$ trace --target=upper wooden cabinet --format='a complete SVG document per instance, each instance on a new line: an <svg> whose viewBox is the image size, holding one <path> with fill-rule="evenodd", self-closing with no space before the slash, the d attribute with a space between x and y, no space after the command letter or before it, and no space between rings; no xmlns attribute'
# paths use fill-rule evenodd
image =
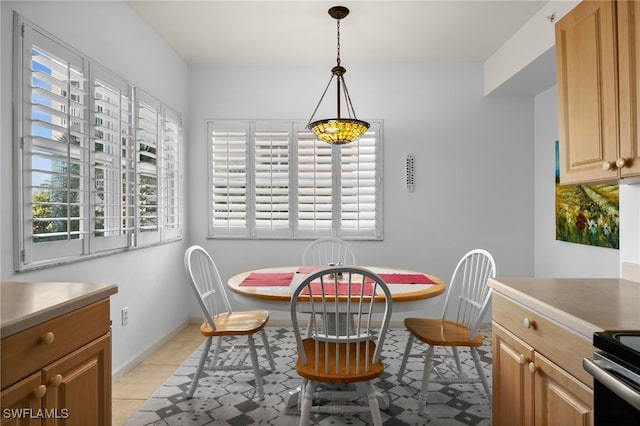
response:
<svg viewBox="0 0 640 426"><path fill-rule="evenodd" d="M640 98L640 80L638 76L640 72L639 60L640 62L640 1L619 1L617 5L618 51L619 95L619 121L620 125L619 142L620 149L619 156L625 163L620 162L618 166L623 166L620 170L622 178L640 176L640 110L639 106Z"/></svg>
<svg viewBox="0 0 640 426"><path fill-rule="evenodd" d="M640 58L640 3L633 1L615 1L583 1L557 23L555 28L559 114L560 164L560 183L578 183L614 181L623 178L640 176L640 161L638 133L640 118L638 114L639 85L636 58Z"/></svg>

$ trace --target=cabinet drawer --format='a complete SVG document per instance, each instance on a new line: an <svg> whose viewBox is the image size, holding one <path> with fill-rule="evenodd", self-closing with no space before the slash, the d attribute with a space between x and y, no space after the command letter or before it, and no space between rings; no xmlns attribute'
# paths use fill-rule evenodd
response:
<svg viewBox="0 0 640 426"><path fill-rule="evenodd" d="M555 363L588 386L593 389L593 379L582 367L583 358L591 358L595 349L590 340L558 324L494 291L492 301L493 320L530 345L538 352ZM525 318L529 323L529 328L525 324Z"/></svg>
<svg viewBox="0 0 640 426"><path fill-rule="evenodd" d="M0 348L1 352L0 381L3 389L54 361L109 332L110 328L110 316L109 299L105 299L25 330L2 339Z"/></svg>

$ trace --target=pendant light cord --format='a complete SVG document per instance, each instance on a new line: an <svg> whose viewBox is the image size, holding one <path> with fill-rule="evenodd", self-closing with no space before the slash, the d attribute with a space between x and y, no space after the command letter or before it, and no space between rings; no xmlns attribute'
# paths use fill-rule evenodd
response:
<svg viewBox="0 0 640 426"><path fill-rule="evenodd" d="M339 66L341 65L340 52L340 21L338 18L337 23L337 65Z"/></svg>

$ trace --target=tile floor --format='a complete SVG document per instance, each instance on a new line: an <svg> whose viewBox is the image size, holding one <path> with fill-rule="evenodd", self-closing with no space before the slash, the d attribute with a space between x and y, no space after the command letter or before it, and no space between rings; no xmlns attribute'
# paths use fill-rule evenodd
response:
<svg viewBox="0 0 640 426"><path fill-rule="evenodd" d="M192 324L185 328L163 346L143 361L117 382L113 384L112 393L112 426L123 426L132 415L136 413L139 409L196 350L204 340L199 331L199 325ZM432 395L433 402L430 415L435 419L437 424L476 425L490 424L490 403L487 403L485 396L478 393L477 389L472 391L474 399L479 394L481 399L475 402L469 400L467 393L447 387L435 392L442 401L437 402ZM413 405L416 396L407 396L405 387L401 386L394 388L401 393L399 401L410 399ZM487 356L485 368L490 368L490 352ZM489 337L485 352L490 351L491 343ZM401 410L409 416L415 414L410 410ZM414 419L402 424L417 424ZM417 381L421 379L423 374L419 373ZM405 406L397 402L399 409ZM398 345L401 352L404 344ZM400 360L399 354L393 358ZM405 381L410 377L407 373ZM486 333L490 337L490 330ZM452 404L454 398L457 402ZM420 423L424 420L421 416ZM279 422L275 424L284 424Z"/></svg>
<svg viewBox="0 0 640 426"><path fill-rule="evenodd" d="M190 324L164 345L152 354L119 380L112 385L112 426L123 426L127 420L174 372L203 342L204 338L199 331L199 325Z"/></svg>

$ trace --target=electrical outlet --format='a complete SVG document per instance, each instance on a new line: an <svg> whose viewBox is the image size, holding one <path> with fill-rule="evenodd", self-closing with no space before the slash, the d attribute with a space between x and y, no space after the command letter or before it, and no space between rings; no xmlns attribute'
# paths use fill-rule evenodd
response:
<svg viewBox="0 0 640 426"><path fill-rule="evenodd" d="M128 323L128 307L123 307L121 313L121 320L122 326L126 326Z"/></svg>

